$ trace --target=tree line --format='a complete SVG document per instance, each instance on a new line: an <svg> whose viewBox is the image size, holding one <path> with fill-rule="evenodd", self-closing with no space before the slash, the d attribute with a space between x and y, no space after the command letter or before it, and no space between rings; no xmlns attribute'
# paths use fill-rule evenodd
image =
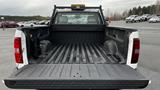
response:
<svg viewBox="0 0 160 90"><path fill-rule="evenodd" d="M135 7L131 9L127 10L122 13L115 12L110 15L110 16L112 19L113 20L121 20L131 15L138 15L149 14L153 14L160 15L160 0L157 0L155 4L154 5L146 6L141 6Z"/></svg>
<svg viewBox="0 0 160 90"><path fill-rule="evenodd" d="M134 7L134 8L129 10L128 15L136 15L149 14L153 14L160 15L160 1L157 1L155 5L147 6L142 6L144 7L138 6L140 7Z"/></svg>
<svg viewBox="0 0 160 90"><path fill-rule="evenodd" d="M4 20L7 21L18 21L16 22L21 21L26 21L37 20L42 21L40 20L45 20L49 19L49 17L45 17L41 16L37 15L39 16L14 16L4 15L0 15L0 19L2 17L4 17ZM1 21L2 21L2 20L1 19Z"/></svg>

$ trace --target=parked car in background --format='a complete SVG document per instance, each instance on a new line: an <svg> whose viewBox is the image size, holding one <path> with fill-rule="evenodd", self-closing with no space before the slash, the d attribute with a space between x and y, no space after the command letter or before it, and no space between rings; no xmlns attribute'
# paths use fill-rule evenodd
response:
<svg viewBox="0 0 160 90"><path fill-rule="evenodd" d="M160 22L160 17L156 16L153 17L147 21L150 23L155 23Z"/></svg>
<svg viewBox="0 0 160 90"><path fill-rule="evenodd" d="M140 16L138 16L134 18L134 22L141 22L142 21L142 17Z"/></svg>
<svg viewBox="0 0 160 90"><path fill-rule="evenodd" d="M142 18L141 17L142 21L148 21L149 19L150 14L144 14L141 16Z"/></svg>
<svg viewBox="0 0 160 90"><path fill-rule="evenodd" d="M18 24L20 27L29 26L33 26L34 24L35 23L27 22L18 22Z"/></svg>
<svg viewBox="0 0 160 90"><path fill-rule="evenodd" d="M47 21L43 20L41 21L39 21L38 24L41 25L45 25L45 22Z"/></svg>
<svg viewBox="0 0 160 90"><path fill-rule="evenodd" d="M41 25L48 25L50 21L48 20L42 20L44 21L39 21L38 24Z"/></svg>
<svg viewBox="0 0 160 90"><path fill-rule="evenodd" d="M45 25L49 25L50 24L50 20L47 20L45 23Z"/></svg>
<svg viewBox="0 0 160 90"><path fill-rule="evenodd" d="M42 22L45 24L40 23L37 21L27 21L25 22L18 22L18 25L21 27L29 27L38 26L42 26L47 25L46 22Z"/></svg>
<svg viewBox="0 0 160 90"><path fill-rule="evenodd" d="M18 24L16 22L12 21L4 21L0 23L0 28L4 28L2 27L7 28L14 28L18 27Z"/></svg>
<svg viewBox="0 0 160 90"><path fill-rule="evenodd" d="M157 15L150 15L146 18L148 18L148 20Z"/></svg>
<svg viewBox="0 0 160 90"><path fill-rule="evenodd" d="M129 22L133 23L135 18L139 15L132 15L130 16L125 19L126 23L130 23Z"/></svg>
<svg viewBox="0 0 160 90"><path fill-rule="evenodd" d="M23 27L24 25L23 26L24 22L19 22L17 23L19 27Z"/></svg>
<svg viewBox="0 0 160 90"><path fill-rule="evenodd" d="M2 22L0 22L0 28L2 28Z"/></svg>
<svg viewBox="0 0 160 90"><path fill-rule="evenodd" d="M150 23L155 23L160 22L160 15L152 14L144 14L141 16L135 15L131 15L125 19L126 23L136 23L140 22L147 21Z"/></svg>
<svg viewBox="0 0 160 90"><path fill-rule="evenodd" d="M27 21L25 22L18 22L18 24L20 27L29 26L33 26L38 25L38 22L36 21Z"/></svg>
<svg viewBox="0 0 160 90"><path fill-rule="evenodd" d="M19 26L16 22L12 21L10 21L9 24L8 28L15 28Z"/></svg>

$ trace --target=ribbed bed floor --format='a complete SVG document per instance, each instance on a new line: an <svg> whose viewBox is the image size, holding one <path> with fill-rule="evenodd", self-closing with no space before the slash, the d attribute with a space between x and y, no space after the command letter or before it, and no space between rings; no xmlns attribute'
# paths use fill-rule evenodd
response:
<svg viewBox="0 0 160 90"><path fill-rule="evenodd" d="M108 63L118 63L119 59L118 61L119 57L118 56L107 54L107 52L105 50L103 45L101 44L62 44L64 45L60 44L62 45L55 45L55 46L51 52L50 51L48 55L47 55L45 59L44 59L39 63L44 64L59 64L57 63L62 64L92 64L99 63L97 64Z"/></svg>

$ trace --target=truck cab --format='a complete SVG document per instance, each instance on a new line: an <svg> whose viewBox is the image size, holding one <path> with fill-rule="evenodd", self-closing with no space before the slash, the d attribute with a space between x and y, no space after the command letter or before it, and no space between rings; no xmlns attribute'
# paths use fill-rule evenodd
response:
<svg viewBox="0 0 160 90"><path fill-rule="evenodd" d="M55 6L53 12L49 25L45 26L41 26L23 27L17 29L15 33L14 47L15 51L15 56L16 68L11 76L5 79L4 80L5 85L10 88L17 89L140 89L145 88L148 84L150 80L147 79L136 70L138 62L140 46L140 42L139 38L138 31L134 29L130 29L115 27L109 27L106 23L102 10L102 7L86 7L85 5L81 5L77 5L67 6Z"/></svg>

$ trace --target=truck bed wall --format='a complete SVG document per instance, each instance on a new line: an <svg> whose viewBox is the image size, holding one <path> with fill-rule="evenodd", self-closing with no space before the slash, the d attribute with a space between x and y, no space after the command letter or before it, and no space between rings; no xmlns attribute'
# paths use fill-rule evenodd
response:
<svg viewBox="0 0 160 90"><path fill-rule="evenodd" d="M58 25L53 27L52 27L50 31L51 32L50 36L51 38L50 40L54 43L63 43L61 44L68 43L103 43L105 40L105 28L102 26L95 26L91 25L87 26L76 25L72 26L68 25Z"/></svg>
<svg viewBox="0 0 160 90"><path fill-rule="evenodd" d="M83 32L85 31L76 32L70 31L72 32L64 31L53 31L52 33L51 31L50 37L50 41L52 41L52 43L57 44L57 43L61 44L68 43L103 43L105 40L105 36L104 31L97 31L91 32L89 31L85 32L87 31Z"/></svg>
<svg viewBox="0 0 160 90"><path fill-rule="evenodd" d="M125 59L127 59L128 47L129 42L129 38L130 34L133 30L129 30L131 31L124 29L112 27L107 27L105 31L106 36L105 34L106 38L105 40L108 41L106 40L111 40L115 41L118 47L119 52L123 55Z"/></svg>

